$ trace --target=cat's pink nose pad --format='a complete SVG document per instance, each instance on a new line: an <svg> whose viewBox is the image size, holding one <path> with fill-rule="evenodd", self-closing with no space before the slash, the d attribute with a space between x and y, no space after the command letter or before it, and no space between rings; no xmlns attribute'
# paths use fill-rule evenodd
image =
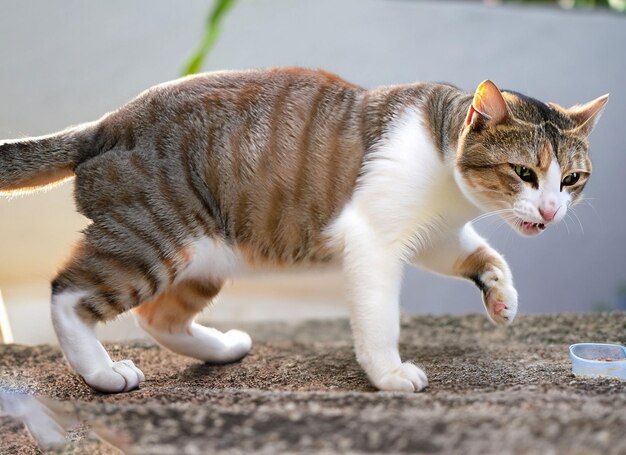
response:
<svg viewBox="0 0 626 455"><path fill-rule="evenodd" d="M547 209L538 208L539 212L543 219L547 222L549 222L553 220L556 214L557 210L552 208L545 208Z"/></svg>
<svg viewBox="0 0 626 455"><path fill-rule="evenodd" d="M495 314L499 314L500 312L506 308L506 305L502 303L496 303L494 306L494 312Z"/></svg>

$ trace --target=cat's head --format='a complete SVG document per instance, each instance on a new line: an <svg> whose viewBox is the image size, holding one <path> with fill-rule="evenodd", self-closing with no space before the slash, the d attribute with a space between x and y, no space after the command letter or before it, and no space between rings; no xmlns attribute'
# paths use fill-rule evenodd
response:
<svg viewBox="0 0 626 455"><path fill-rule="evenodd" d="M591 173L592 166L588 153L588 137L608 100L608 94L586 104L567 108L550 103L544 103L514 92L500 91L491 81L485 81L478 87L459 138L455 177L459 185L470 200L484 211L496 211L522 235L535 235L541 232L548 226L562 219L570 206L578 201Z"/></svg>

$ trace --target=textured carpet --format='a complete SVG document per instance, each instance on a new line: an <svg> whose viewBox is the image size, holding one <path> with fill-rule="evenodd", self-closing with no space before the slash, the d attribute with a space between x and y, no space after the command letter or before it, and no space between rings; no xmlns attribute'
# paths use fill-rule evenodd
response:
<svg viewBox="0 0 626 455"><path fill-rule="evenodd" d="M59 415L74 415L82 422L69 430L67 446L57 449L56 453L99 454L121 453L103 439L131 454L281 453L358 453L559 454L626 454L626 382L604 379L581 379L571 374L567 348L570 343L588 341L626 343L626 313L522 316L508 329L493 328L481 314L461 317L415 317L402 319L401 355L421 365L429 375L430 387L420 394L376 393L354 360L347 321L312 321L300 324L262 324L246 326L256 343L250 355L237 364L218 366L202 364L176 355L143 341L107 346L114 359L132 358L147 376L140 389L127 394L105 395L93 392L69 371L58 349L48 346L0 345L0 390L53 398L51 407ZM5 415L0 418L0 454L42 453L19 419Z"/></svg>

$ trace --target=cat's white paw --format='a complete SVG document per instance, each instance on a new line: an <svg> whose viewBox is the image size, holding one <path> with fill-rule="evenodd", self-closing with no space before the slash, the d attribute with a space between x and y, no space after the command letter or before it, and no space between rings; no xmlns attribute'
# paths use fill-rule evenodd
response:
<svg viewBox="0 0 626 455"><path fill-rule="evenodd" d="M419 392L425 388L428 384L427 376L420 368L409 362L405 362L394 370L384 375L378 380L373 383L379 389L383 391Z"/></svg>
<svg viewBox="0 0 626 455"><path fill-rule="evenodd" d="M517 313L518 303L518 294L514 287L506 282L506 280L499 280L488 286L483 298L489 319L495 324L502 326L509 325L513 320Z"/></svg>
<svg viewBox="0 0 626 455"><path fill-rule="evenodd" d="M139 370L131 360L121 360L123 361L114 362L110 365L87 375L83 376L84 381L95 390L106 393L112 393L127 392L138 387L140 383L144 381L145 377L141 370Z"/></svg>
<svg viewBox="0 0 626 455"><path fill-rule="evenodd" d="M226 332L224 335L225 342L228 347L227 351L225 352L221 361L228 363L238 361L247 355L251 349L252 343L251 337L245 332L233 329Z"/></svg>
<svg viewBox="0 0 626 455"><path fill-rule="evenodd" d="M194 323L190 331L191 337L186 334L181 336L185 339L180 339L175 343L167 340L163 337L157 339L159 342L176 352L210 363L222 364L235 362L246 356L250 350L252 345L252 341L249 335L243 331L235 330L230 330L224 333L212 328L202 326Z"/></svg>
<svg viewBox="0 0 626 455"><path fill-rule="evenodd" d="M197 359L204 362L221 364L235 362L246 356L251 349L252 341L248 334L239 330L230 330L224 333L214 328L207 327L194 322L185 328L174 332L160 329L151 325L143 317L137 317L138 324L157 342L166 348L176 353Z"/></svg>

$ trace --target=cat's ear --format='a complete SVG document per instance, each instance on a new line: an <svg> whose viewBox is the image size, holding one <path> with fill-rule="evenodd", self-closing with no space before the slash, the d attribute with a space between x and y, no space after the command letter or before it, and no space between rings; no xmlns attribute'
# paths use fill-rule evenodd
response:
<svg viewBox="0 0 626 455"><path fill-rule="evenodd" d="M495 126L504 122L508 119L509 115L505 101L500 91L494 83L489 80L485 80L477 88L471 105L468 111L465 124L474 128L484 126Z"/></svg>
<svg viewBox="0 0 626 455"><path fill-rule="evenodd" d="M577 129L588 135L596 124L607 103L609 98L609 94L606 94L590 102L583 105L576 105L566 110L566 112L569 116L577 125Z"/></svg>

